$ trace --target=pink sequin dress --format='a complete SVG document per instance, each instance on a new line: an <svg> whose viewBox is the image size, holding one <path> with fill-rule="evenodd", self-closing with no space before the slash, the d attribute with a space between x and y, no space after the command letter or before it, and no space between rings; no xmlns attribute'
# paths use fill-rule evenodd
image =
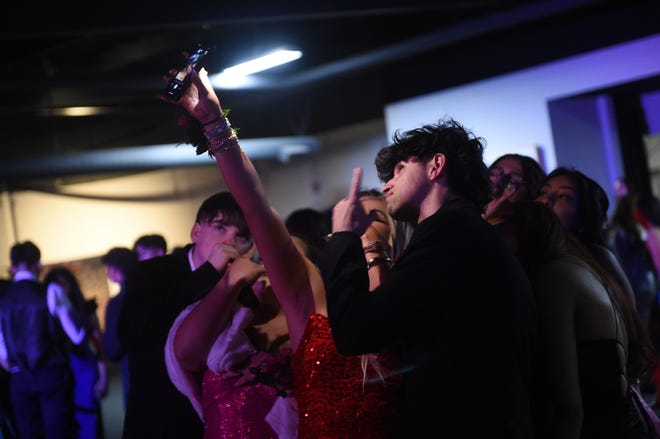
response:
<svg viewBox="0 0 660 439"><path fill-rule="evenodd" d="M188 307L178 316L170 330L165 349L165 359L170 378L179 391L186 395L204 423L204 439L264 439L268 438L295 439L297 434L297 407L295 399L291 396L292 382L290 362L291 350L283 350L273 355L255 350L244 331L251 320L251 311L241 307L234 315L231 323L219 335L212 347L207 360L207 368L202 377L184 370L174 354L173 345L174 335L182 320L198 302ZM240 374L247 368L255 378L247 384L235 386ZM256 367L254 358L258 359Z"/></svg>
<svg viewBox="0 0 660 439"><path fill-rule="evenodd" d="M313 314L308 321L303 337L294 354L292 362L295 395L298 403L299 416L298 435L299 439L318 438L379 438L400 437L399 425L403 408L402 403L402 375L392 373L396 371L396 362L394 356L382 354L368 356L365 375L363 375L362 356L344 356L337 351L332 338L331 331L327 317L319 314Z"/></svg>
<svg viewBox="0 0 660 439"><path fill-rule="evenodd" d="M276 386L267 384L270 380L237 386L236 382L239 378L235 373L227 372L216 373L207 369L203 376L202 397L202 408L205 423L204 434L204 439L263 439L278 438L277 434L266 419L278 397L278 390ZM273 363L280 362L279 358L272 356Z"/></svg>

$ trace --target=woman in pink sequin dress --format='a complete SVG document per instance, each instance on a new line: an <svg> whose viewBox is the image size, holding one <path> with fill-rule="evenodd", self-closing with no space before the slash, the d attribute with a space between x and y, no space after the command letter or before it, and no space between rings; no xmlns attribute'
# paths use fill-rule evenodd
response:
<svg viewBox="0 0 660 439"><path fill-rule="evenodd" d="M204 439L243 439L294 438L297 430L297 410L292 396L291 355L285 319L265 278L255 283L254 279L263 272L263 268L246 257L240 257L231 263L222 279L208 295L187 307L177 318L169 333L165 350L167 370L172 381L181 392L186 395L204 423ZM255 309L236 304L239 290L254 283L253 289L260 303Z"/></svg>
<svg viewBox="0 0 660 439"><path fill-rule="evenodd" d="M261 181L251 161L241 149L236 134L232 132L215 93L208 80L207 72L203 68L199 73L191 72L192 84L180 100L171 102L180 105L200 124L210 142L210 154L214 156L224 181L243 211L276 295L285 313L293 354L294 393L298 404L298 438L336 438L395 437L397 433L401 400L401 376L396 373L396 356L392 353L368 356L342 356L337 350L332 339L328 322L324 283L319 270L304 252L305 243L289 234L281 217L270 207ZM389 253L394 229L391 222L379 222L380 214L373 212L372 219L376 220L362 239L365 246L365 263L370 262L369 277L365 276L364 281L372 287L390 271Z"/></svg>

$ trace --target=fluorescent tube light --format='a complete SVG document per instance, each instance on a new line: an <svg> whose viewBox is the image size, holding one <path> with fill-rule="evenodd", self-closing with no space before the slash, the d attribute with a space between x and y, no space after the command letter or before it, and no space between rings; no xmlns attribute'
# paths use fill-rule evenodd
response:
<svg viewBox="0 0 660 439"><path fill-rule="evenodd" d="M245 76L265 70L293 61L298 59L302 56L302 52L291 50L276 50L276 51L231 67L224 69L222 73L229 75Z"/></svg>
<svg viewBox="0 0 660 439"><path fill-rule="evenodd" d="M103 107L85 106L81 106L79 107L68 107L48 108L40 110L39 114L46 116L59 116L72 117L93 116L102 114L106 114Z"/></svg>
<svg viewBox="0 0 660 439"><path fill-rule="evenodd" d="M212 76L211 81L214 87L223 88L237 88L258 85L259 79L249 77L249 75L269 69L298 59L302 57L302 52L293 50L276 50L265 55L236 65L225 69L219 74Z"/></svg>

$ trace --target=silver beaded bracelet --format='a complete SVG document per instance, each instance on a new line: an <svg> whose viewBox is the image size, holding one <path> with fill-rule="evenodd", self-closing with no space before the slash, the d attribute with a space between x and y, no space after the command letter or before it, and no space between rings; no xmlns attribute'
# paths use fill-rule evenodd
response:
<svg viewBox="0 0 660 439"><path fill-rule="evenodd" d="M204 135L209 141L219 135L221 135L231 130L231 125L229 121L226 117L222 117L217 119L216 123L209 127L204 130Z"/></svg>
<svg viewBox="0 0 660 439"><path fill-rule="evenodd" d="M213 140L209 140L209 144L208 151L209 156L214 157L216 153L220 152L221 153L240 146L236 134L230 128L230 135L218 139L218 137L214 137Z"/></svg>

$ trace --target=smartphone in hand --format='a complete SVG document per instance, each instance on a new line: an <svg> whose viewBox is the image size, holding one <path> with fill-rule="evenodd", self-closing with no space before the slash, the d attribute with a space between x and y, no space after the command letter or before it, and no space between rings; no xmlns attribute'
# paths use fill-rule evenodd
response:
<svg viewBox="0 0 660 439"><path fill-rule="evenodd" d="M179 100L191 82L189 74L193 68L198 72L204 65L210 50L200 45L195 51L190 54L186 63L183 67L179 69L176 75L172 79L168 85L165 93L167 97L175 100Z"/></svg>

